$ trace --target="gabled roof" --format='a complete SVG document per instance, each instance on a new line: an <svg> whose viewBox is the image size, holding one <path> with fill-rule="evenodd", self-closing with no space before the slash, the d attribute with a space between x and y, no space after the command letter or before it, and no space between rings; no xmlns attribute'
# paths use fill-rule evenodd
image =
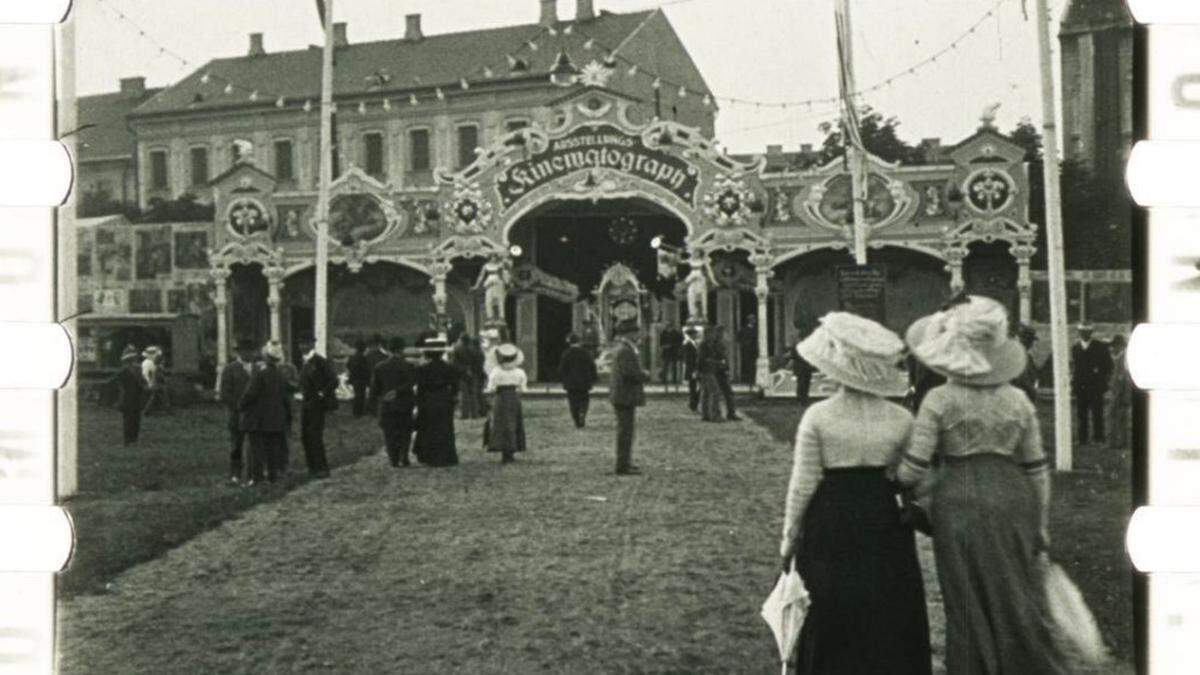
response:
<svg viewBox="0 0 1200 675"><path fill-rule="evenodd" d="M334 88L337 98L414 92L425 98L438 86L449 96L460 92L459 81L465 77L473 88L513 81L507 55L529 62L527 75L545 79L560 49L565 49L577 67L605 58L606 50L618 47L652 12L621 14L602 12L592 20L558 23L553 35L537 23L428 36L415 40L399 39L353 44L335 50ZM280 96L293 105L299 100L319 101L322 51L317 47L301 50L213 60L140 106L133 115L140 116L174 112L210 110L238 106L270 108ZM709 91L694 67L688 72L672 72L671 77L697 92ZM390 79L380 87L373 77L381 72ZM665 64L642 64L647 68L665 68ZM259 93L256 103L249 100L251 91ZM484 67L491 69L493 78L485 77ZM532 39L539 48L534 50L526 43ZM232 93L224 94L227 84L232 84Z"/></svg>
<svg viewBox="0 0 1200 675"><path fill-rule="evenodd" d="M127 126L126 116L141 104L162 90L160 89L147 89L141 94L120 92L78 97L77 102L79 127L90 124L96 126L80 131L78 137L78 156L81 161L108 158L133 157L134 139Z"/></svg>
<svg viewBox="0 0 1200 675"><path fill-rule="evenodd" d="M1134 22L1124 0L1071 0L1061 22L1060 34L1074 33L1117 26L1133 26Z"/></svg>

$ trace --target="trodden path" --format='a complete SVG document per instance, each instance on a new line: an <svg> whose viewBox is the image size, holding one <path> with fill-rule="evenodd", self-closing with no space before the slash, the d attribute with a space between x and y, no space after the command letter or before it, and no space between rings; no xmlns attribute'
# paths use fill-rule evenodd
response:
<svg viewBox="0 0 1200 675"><path fill-rule="evenodd" d="M480 422L459 423L460 467L391 469L379 453L245 514L117 577L111 593L67 599L59 609L61 668L66 673L204 672L605 673L777 673L777 653L758 608L774 583L778 532L792 453L752 422L701 424L676 400L653 400L640 414L635 462L646 472L638 478L612 476L614 420L607 403L595 400L588 430L573 429L562 400L530 400L525 407L530 451L507 467L480 450ZM920 543L938 663L944 623L927 541Z"/></svg>

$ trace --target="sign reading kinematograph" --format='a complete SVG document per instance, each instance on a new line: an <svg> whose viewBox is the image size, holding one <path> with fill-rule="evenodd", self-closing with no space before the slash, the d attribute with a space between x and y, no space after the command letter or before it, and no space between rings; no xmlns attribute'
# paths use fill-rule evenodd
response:
<svg viewBox="0 0 1200 675"><path fill-rule="evenodd" d="M502 205L506 209L530 192L543 185L573 172L589 169L603 169L617 171L648 181L668 191L686 203L694 207L700 175L698 170L688 162L655 148L647 147L639 136L630 134L610 125L579 128L565 137L550 141L547 150L513 164L497 175L496 186Z"/></svg>

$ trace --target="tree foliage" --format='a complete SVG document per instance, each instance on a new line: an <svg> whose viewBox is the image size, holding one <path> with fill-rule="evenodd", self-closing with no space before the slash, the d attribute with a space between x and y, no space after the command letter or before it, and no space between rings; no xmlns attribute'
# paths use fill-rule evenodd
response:
<svg viewBox="0 0 1200 675"><path fill-rule="evenodd" d="M917 165L926 163L925 153L920 147L909 144L900 138L899 133L900 122L896 116L885 116L867 105L860 110L860 135L868 152L888 162L898 162L904 165ZM821 124L818 128L825 136L821 149L818 154L817 163L824 164L834 159L844 156L846 146L841 121L828 121Z"/></svg>

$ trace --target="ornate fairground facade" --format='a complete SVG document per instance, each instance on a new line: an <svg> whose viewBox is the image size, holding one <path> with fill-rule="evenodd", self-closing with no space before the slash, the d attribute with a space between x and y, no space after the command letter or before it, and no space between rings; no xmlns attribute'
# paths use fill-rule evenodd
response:
<svg viewBox="0 0 1200 675"><path fill-rule="evenodd" d="M411 341L433 329L478 332L489 320L504 321L524 351L531 381L553 381L567 336L574 332L602 347L614 316L636 316L643 326L645 365L657 372L667 339L687 323L716 323L728 328L732 375L736 382L771 389L790 346L830 309L862 307L898 332L960 288L999 297L1025 322L1037 313L1036 283L1030 272L1036 229L1027 219L1029 188L1022 150L984 122L976 133L913 167L870 158L866 203L868 267L854 267L849 176L841 159L797 171L771 166L768 155L732 157L712 137L717 109L698 71L662 13L594 14L583 1L575 21L560 21L545 1L540 24L427 37L411 15L403 40L350 45L339 27L336 178L330 192L329 348L336 358L358 339L401 335ZM252 35L249 56L215 60L128 114L140 206L190 192L213 213L211 222L136 224L101 218L81 225L80 295L96 326L151 315L165 321L182 314L199 316L193 351L219 367L238 338L281 340L288 348L313 331L317 142L313 98L320 64L313 50L266 54L261 35ZM85 321L80 355L119 350L124 337L87 332ZM576 74L566 85L547 78L565 64Z"/></svg>
<svg viewBox="0 0 1200 675"><path fill-rule="evenodd" d="M589 86L553 102L554 122L513 130L478 152L476 160L461 171L437 170L435 186L400 190L351 167L334 182L331 193L331 334L343 340L377 333L414 335L439 324L476 333L487 319L504 319L525 352L533 379L551 379L567 333L594 330L604 341L616 294L635 293L649 365L657 365L662 330L692 321L725 324L737 338L730 343L737 379L767 385L772 356L790 344L822 314L843 304L836 270L853 264L848 177L840 160L802 173L765 173L764 162L733 160L694 127L653 119L631 97ZM1027 187L1020 148L984 128L948 151L945 163L904 168L871 159L868 191L869 265L883 273L882 319L897 330L936 307L954 290L967 287L1002 298L1025 320L1029 319L1034 228L1025 220ZM209 271L215 285L217 354L228 354L231 336L246 335L292 343L312 326L315 195L280 192L273 176L244 161L213 182L216 219ZM231 297L254 301L266 312L230 311Z"/></svg>

